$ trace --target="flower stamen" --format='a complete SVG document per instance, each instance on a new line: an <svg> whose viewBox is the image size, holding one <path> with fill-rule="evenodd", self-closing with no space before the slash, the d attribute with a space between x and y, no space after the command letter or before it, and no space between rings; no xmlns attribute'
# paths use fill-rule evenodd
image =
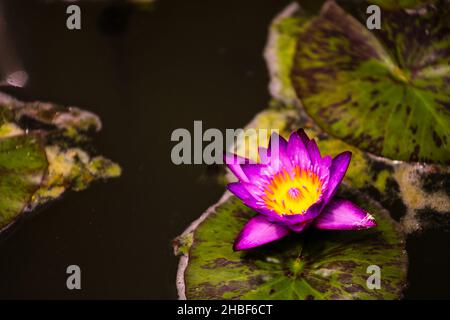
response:
<svg viewBox="0 0 450 320"><path fill-rule="evenodd" d="M291 174L285 170L281 171L273 177L264 190L265 196L262 196L266 206L280 215L284 215L305 214L308 208L319 200L322 193L322 183L317 174L309 170L304 170L297 166L293 170Z"/></svg>

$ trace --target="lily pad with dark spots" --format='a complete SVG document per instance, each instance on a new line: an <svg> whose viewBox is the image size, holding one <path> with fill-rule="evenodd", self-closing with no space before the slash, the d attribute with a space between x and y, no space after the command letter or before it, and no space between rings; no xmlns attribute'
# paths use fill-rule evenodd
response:
<svg viewBox="0 0 450 320"><path fill-rule="evenodd" d="M450 196L448 182L450 175L450 167L441 165L395 161L380 157L374 156L325 133L312 122L307 115L301 114L291 106L286 106L282 103L274 101L270 107L256 115L246 128L263 129L269 133L275 129L279 130L280 135L287 139L290 133L301 128L305 128L308 136L314 138L323 154L328 154L334 156L345 151L352 151L352 159L344 179L347 184L369 195L379 202L391 213L393 218L401 223L402 227L407 234L430 228L450 229ZM244 145L238 145L234 152L241 156L255 155L257 147L268 147L264 142L269 140L268 135L263 141L259 140L252 144ZM235 181L233 175L227 174L228 183ZM257 158L251 159L258 162Z"/></svg>
<svg viewBox="0 0 450 320"><path fill-rule="evenodd" d="M449 180L450 168L442 165L421 163L412 163L405 161L394 161L383 157L375 156L330 135L321 130L313 120L306 114L300 101L293 96L292 83L286 70L290 70L294 56L294 50L282 50L288 43L290 48L294 47L298 36L298 31L305 27L309 20L300 19L305 14L296 3L285 8L274 20L271 26L265 56L271 76L270 94L278 101L273 101L268 109L256 115L252 121L248 124L247 128L260 128L268 130L278 129L285 138L293 131L299 128L307 128L308 135L315 138L321 150L326 154L335 155L349 149L353 154L352 160L344 180L353 187L371 195L392 213L394 218L401 222L405 232L410 233L430 228L450 229L450 199L449 188L444 181ZM245 156L244 150L237 150L241 156Z"/></svg>
<svg viewBox="0 0 450 320"><path fill-rule="evenodd" d="M18 136L4 139L0 139L0 231L16 219L17 215L23 211L31 201L33 195L39 188L46 173L47 167L47 161L45 151L39 136L27 135L25 136Z"/></svg>
<svg viewBox="0 0 450 320"><path fill-rule="evenodd" d="M255 212L243 205L240 200L226 193L219 203L211 208L182 235L175 242L175 251L181 255L177 282L180 298L195 299L394 299L401 298L406 282L407 256L405 251L403 234L398 225L381 206L366 197L349 192L345 192L344 196L353 200L374 215L378 223L378 228L360 231L327 231L309 230L300 234L294 234L276 242L252 250L235 252L231 249L234 239L245 223ZM367 288L367 280L370 275L366 269L374 264L381 268L381 288L377 290Z"/></svg>
<svg viewBox="0 0 450 320"><path fill-rule="evenodd" d="M298 96L307 112L326 132L366 151L392 159L446 164L450 163L450 26L450 7L447 0L410 9L382 10L382 30L368 30L363 22L367 15L360 10L360 21L340 8L334 1L327 1L323 7L320 14L314 17L300 33L297 39L297 49L293 65L292 80ZM366 8L368 3L363 3L360 8Z"/></svg>
<svg viewBox="0 0 450 320"><path fill-rule="evenodd" d="M100 155L92 155L84 149L92 150L88 133L101 130L101 120L94 114L76 107L66 107L50 103L36 102L24 102L20 101L0 92L0 232L7 228L23 214L31 211L59 197L67 190L79 191L85 189L95 180L117 177L122 173L118 165Z"/></svg>
<svg viewBox="0 0 450 320"><path fill-rule="evenodd" d="M271 80L269 86L269 90L272 96L277 99L289 104L295 103L297 99L290 75L293 63L293 58L296 48L297 38L301 31L306 27L307 23L311 18L295 1L278 14L273 20L270 26L269 34L264 53L264 56L267 62Z"/></svg>

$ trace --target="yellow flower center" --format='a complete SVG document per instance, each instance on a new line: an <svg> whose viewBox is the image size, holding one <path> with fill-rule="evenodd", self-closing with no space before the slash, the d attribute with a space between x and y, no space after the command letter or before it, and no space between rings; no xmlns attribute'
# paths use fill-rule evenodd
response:
<svg viewBox="0 0 450 320"><path fill-rule="evenodd" d="M307 170L303 170L299 167L295 167L291 174L284 170L275 175L265 189L263 199L267 208L271 209L279 215L305 214L308 208L319 200L322 193L322 183L316 173Z"/></svg>

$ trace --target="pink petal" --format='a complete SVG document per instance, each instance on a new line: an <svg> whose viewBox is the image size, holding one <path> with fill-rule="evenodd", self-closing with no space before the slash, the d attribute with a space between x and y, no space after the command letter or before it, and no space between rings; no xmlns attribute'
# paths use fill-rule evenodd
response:
<svg viewBox="0 0 450 320"><path fill-rule="evenodd" d="M240 199L244 201L248 200L253 199L253 197L243 185L239 182L234 182L236 183L231 183L227 185L227 189Z"/></svg>
<svg viewBox="0 0 450 320"><path fill-rule="evenodd" d="M297 134L299 138L301 138L302 141L305 146L307 145L310 140L303 128L298 129L296 132L292 132Z"/></svg>
<svg viewBox="0 0 450 320"><path fill-rule="evenodd" d="M238 179L245 182L248 182L249 180L243 171L241 167L241 164L248 163L251 161L250 160L233 154L227 153L225 153L224 158L224 162Z"/></svg>
<svg viewBox="0 0 450 320"><path fill-rule="evenodd" d="M339 154L333 159L331 165L330 170L330 174L327 188L327 192L324 195L324 204L327 204L331 200L338 188L344 177L350 162L351 158L351 152L347 151Z"/></svg>
<svg viewBox="0 0 450 320"><path fill-rule="evenodd" d="M287 154L287 147L288 143L283 137L274 132L271 136L269 143L267 154L270 158L270 166L273 170L273 172L278 172L282 168L289 168L291 165L290 160Z"/></svg>
<svg viewBox="0 0 450 320"><path fill-rule="evenodd" d="M257 179L264 179L265 177L266 165L262 164L245 164L241 165L241 168L244 173L249 180L249 182L253 183Z"/></svg>
<svg viewBox="0 0 450 320"><path fill-rule="evenodd" d="M303 222L298 224L288 226L293 231L297 233L299 233L306 229L312 223L308 221L307 222Z"/></svg>
<svg viewBox="0 0 450 320"><path fill-rule="evenodd" d="M320 152L316 143L315 140L311 139L307 144L307 149L312 163L320 163L321 159L322 159L321 156Z"/></svg>
<svg viewBox="0 0 450 320"><path fill-rule="evenodd" d="M278 224L270 222L263 216L258 215L249 220L244 227L236 239L233 248L235 251L244 250L256 247L279 239L285 236L290 233L290 230L287 228Z"/></svg>
<svg viewBox="0 0 450 320"><path fill-rule="evenodd" d="M270 159L269 157L267 148L262 147L258 147L258 151L260 159L260 163L263 164L268 164L270 163Z"/></svg>
<svg viewBox="0 0 450 320"><path fill-rule="evenodd" d="M345 230L364 229L374 227L377 225L375 219L368 213L350 201L342 199L333 199L324 209L314 222L314 226L319 229L338 230Z"/></svg>
<svg viewBox="0 0 450 320"><path fill-rule="evenodd" d="M294 166L299 165L303 168L308 168L311 162L309 154L306 147L305 141L309 141L304 131L300 131L304 135L303 139L297 132L294 132L290 135L287 148L287 154L291 161Z"/></svg>

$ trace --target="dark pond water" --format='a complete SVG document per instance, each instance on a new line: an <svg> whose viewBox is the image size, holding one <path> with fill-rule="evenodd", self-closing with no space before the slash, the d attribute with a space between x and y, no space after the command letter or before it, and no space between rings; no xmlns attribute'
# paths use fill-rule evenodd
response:
<svg viewBox="0 0 450 320"><path fill-rule="evenodd" d="M158 2L155 11L138 11L122 5L82 2L82 31L68 31L65 26L67 4L22 0L4 0L2 9L7 20L10 37L20 59L30 76L27 88L7 91L25 100L43 100L83 107L95 112L101 117L104 128L93 140L100 152L121 164L124 175L119 179L93 185L86 191L68 194L45 210L25 221L11 235L0 240L0 298L176 298L175 277L177 259L172 255L171 240L182 231L223 193L223 188L207 177L208 169L204 165L176 166L170 162L171 132L177 128L193 129L193 120L202 120L205 127L224 129L242 127L271 99L267 93L268 75L262 55L270 19L290 1L270 0L185 1L165 0ZM413 239L408 244L411 258L409 298L449 297L450 279L445 275L450 268L449 256L441 251L449 244L441 241L449 237L434 231ZM82 291L66 290L66 266L77 263L82 269Z"/></svg>

